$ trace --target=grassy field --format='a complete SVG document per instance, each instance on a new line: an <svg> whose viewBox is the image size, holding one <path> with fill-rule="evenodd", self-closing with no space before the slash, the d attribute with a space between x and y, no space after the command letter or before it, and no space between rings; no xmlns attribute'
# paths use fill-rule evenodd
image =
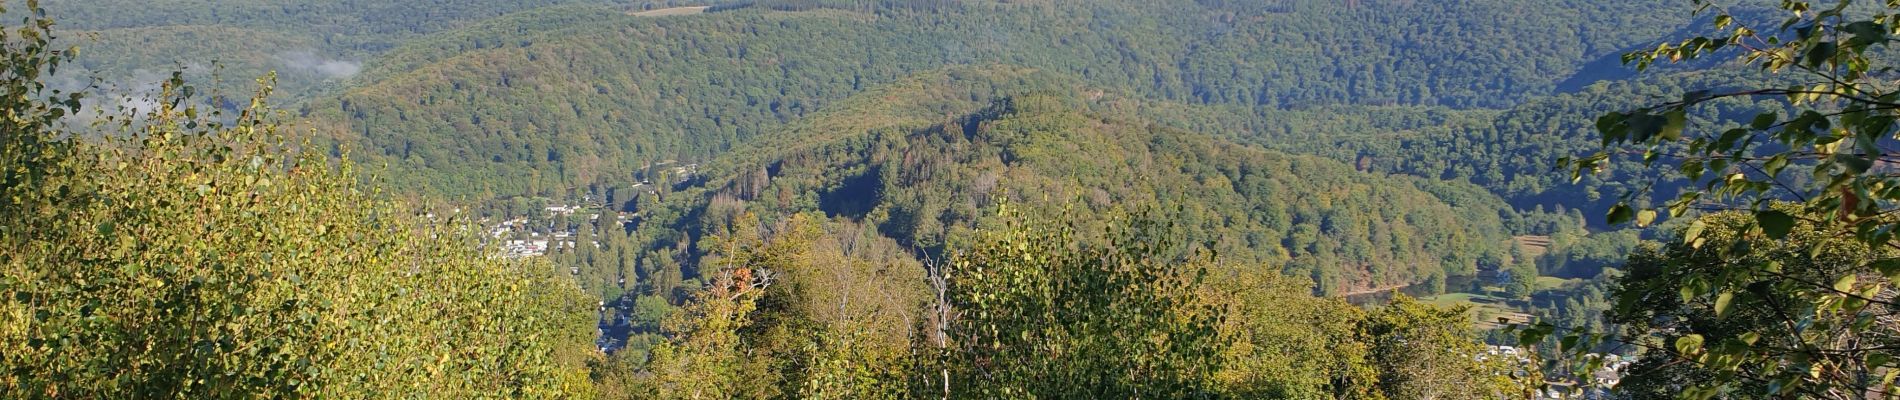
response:
<svg viewBox="0 0 1900 400"><path fill-rule="evenodd" d="M711 7L705 6L693 6L689 7L675 7L628 13L631 15L647 17L675 16L682 15L691 15L703 13Z"/></svg>
<svg viewBox="0 0 1900 400"><path fill-rule="evenodd" d="M1510 300L1485 295L1468 293L1449 293L1441 295L1424 298L1420 300L1436 305L1449 307L1462 306L1468 306L1475 327L1479 329L1490 329L1503 327L1498 321L1501 317L1512 323L1527 323L1533 320L1531 316L1524 313L1518 308L1510 304Z"/></svg>
<svg viewBox="0 0 1900 400"><path fill-rule="evenodd" d="M1508 324L1527 324L1535 321L1535 317L1525 311L1532 309L1527 301L1495 296L1504 292L1502 287L1486 285L1475 289L1465 288L1478 293L1458 292L1446 293L1433 296L1417 297L1420 301L1443 307L1466 307L1475 328L1482 330L1501 328ZM1534 283L1538 292L1554 290L1559 291L1573 290L1587 283L1588 279L1576 278L1563 278L1551 276L1538 276ZM1500 324L1499 319L1508 321Z"/></svg>
<svg viewBox="0 0 1900 400"><path fill-rule="evenodd" d="M1561 289L1580 284L1584 282L1584 279L1567 279L1548 276L1538 276L1535 282L1538 290L1542 290Z"/></svg>

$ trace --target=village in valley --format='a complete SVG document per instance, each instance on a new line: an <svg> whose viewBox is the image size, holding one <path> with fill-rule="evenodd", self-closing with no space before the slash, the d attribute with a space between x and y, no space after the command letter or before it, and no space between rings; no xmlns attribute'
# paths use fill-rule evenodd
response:
<svg viewBox="0 0 1900 400"><path fill-rule="evenodd" d="M544 259L557 271L596 285L585 288L596 293L603 299L597 304L596 348L603 353L614 353L633 344L641 351L654 340L658 321L675 307L665 300L671 292L645 286L632 255L627 255L628 238L668 192L699 177L699 164L674 162L669 160L654 164L633 173L628 183L616 185L591 185L568 190L562 198L524 196L490 199L479 210L477 220L482 245L493 257L517 260ZM592 273L579 267L584 262L624 258L627 265L614 271L595 271L606 275L582 276Z"/></svg>
<svg viewBox="0 0 1900 400"><path fill-rule="evenodd" d="M1611 391L1623 378L1633 363L1633 359L1612 353L1588 353L1584 357L1595 368L1583 376L1546 376L1546 387L1537 394L1537 399L1603 399L1614 398ZM1526 369L1537 369L1539 361L1532 357L1531 349L1505 345L1487 345L1484 353L1477 355L1478 360L1482 361L1497 357Z"/></svg>
<svg viewBox="0 0 1900 400"><path fill-rule="evenodd" d="M498 222L489 227L488 237L500 246L500 257L515 258L545 256L553 245L571 249L575 247L576 229L560 226L557 222L579 213L585 215L587 219L597 223L602 213L592 212L584 212L583 206L552 205L543 208L547 214L547 225L537 224L524 215ZM616 223L625 224L632 213L616 212L614 216ZM598 241L591 241L589 244L598 248Z"/></svg>
<svg viewBox="0 0 1900 400"><path fill-rule="evenodd" d="M578 246L579 230L582 224L592 225L604 229L611 226L631 231L639 220L639 210L633 205L638 197L659 195L658 187L651 181L642 179L632 185L617 189L601 190L606 193L583 191L566 201L537 197L514 198L499 202L500 206L492 207L480 221L485 228L484 243L497 249L496 257L515 259L544 256L552 251L573 250ZM692 179L698 172L698 164L677 165L669 160L648 168L660 167L662 182L676 182ZM589 240L588 245L597 249L601 246L598 240ZM612 217L611 224L601 222L602 217Z"/></svg>

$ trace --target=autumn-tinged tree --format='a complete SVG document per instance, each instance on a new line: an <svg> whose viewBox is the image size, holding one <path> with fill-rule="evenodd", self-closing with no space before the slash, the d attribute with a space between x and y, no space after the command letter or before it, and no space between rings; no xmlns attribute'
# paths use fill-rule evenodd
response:
<svg viewBox="0 0 1900 400"><path fill-rule="evenodd" d="M175 75L150 110L107 110L103 124L82 127L67 117L80 112L79 95L47 91L43 82L72 52L49 47L51 22L28 0L28 25L0 33L0 110L0 319L0 398L351 398L369 396L464 398L475 397L573 398L587 396L592 387L580 366L589 356L585 295L538 264L501 261L479 247L459 215L428 216L366 184L349 161L300 150L307 145L279 125L261 99L270 92L267 79L256 100L234 117L191 105L190 90Z"/></svg>
<svg viewBox="0 0 1900 400"><path fill-rule="evenodd" d="M1284 276L1269 270L1229 266L1215 270L1202 290L1207 294L1202 299L1228 316L1221 321L1220 333L1233 343L1223 350L1222 368L1212 376L1227 395L1244 398L1313 399L1353 398L1358 399L1379 398L1379 369L1369 361L1371 348L1358 337L1359 324L1366 320L1366 311L1337 298L1311 296L1312 281L1299 277ZM1453 327L1469 325L1458 321Z"/></svg>
<svg viewBox="0 0 1900 400"><path fill-rule="evenodd" d="M1358 329L1359 340L1369 347L1369 359L1378 372L1378 386L1383 396L1390 399L1471 399L1526 398L1532 394L1516 375L1524 368L1534 367L1504 354L1489 354L1489 349L1477 340L1469 326L1470 318L1464 308L1442 308L1424 304L1401 295L1391 303L1371 313Z"/></svg>
<svg viewBox="0 0 1900 400"><path fill-rule="evenodd" d="M1207 398L1218 394L1211 377L1218 370L1227 339L1219 334L1220 309L1200 301L1198 289L1211 258L1205 254L1176 259L1183 246L1165 223L1146 218L1112 218L1101 245L1083 244L1083 233L1057 220L1026 218L1008 204L998 208L1005 226L983 233L975 245L959 253L947 270L956 314L947 327L953 345L950 384L951 395L972 398L1015 397L1056 398Z"/></svg>
<svg viewBox="0 0 1900 400"><path fill-rule="evenodd" d="M667 330L678 338L654 348L644 372L651 377L632 386L643 391L639 397L662 399L701 398L764 398L757 390L766 389L778 381L758 374L764 365L752 357L739 332L752 324L759 296L774 282L769 270L743 267L715 272L708 287L695 295L693 301L665 325Z"/></svg>
<svg viewBox="0 0 1900 400"><path fill-rule="evenodd" d="M710 238L705 242L710 254L706 261L709 281L704 288L693 288L687 305L664 322L663 328L673 339L654 348L645 370L648 379L638 386L644 386L644 397L662 399L689 398L764 398L773 394L781 380L769 367L770 355L758 353L777 349L756 342L756 322L773 316L759 314L760 302L781 282L786 262L803 250L789 238L775 242L782 247L768 249L756 218L747 215L739 218L721 237Z"/></svg>

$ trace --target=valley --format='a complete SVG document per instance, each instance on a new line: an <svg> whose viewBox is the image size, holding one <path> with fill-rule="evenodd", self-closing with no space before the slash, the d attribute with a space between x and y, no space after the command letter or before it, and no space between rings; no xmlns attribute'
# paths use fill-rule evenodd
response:
<svg viewBox="0 0 1900 400"><path fill-rule="evenodd" d="M29 23L6 37L0 182L0 368L0 398L278 397L735 398L1649 398L1671 393L1693 398L1775 398L1875 392L1787 365L1864 378L1888 365L1884 348L1837 349L1790 359L1755 344L1811 337L1881 342L1891 256L1893 94L1866 67L1890 60L1879 48L1900 35L1880 6L1750 2L1443 0L339 0L0 0L0 16ZM1783 39L1751 36L1781 20Z"/></svg>

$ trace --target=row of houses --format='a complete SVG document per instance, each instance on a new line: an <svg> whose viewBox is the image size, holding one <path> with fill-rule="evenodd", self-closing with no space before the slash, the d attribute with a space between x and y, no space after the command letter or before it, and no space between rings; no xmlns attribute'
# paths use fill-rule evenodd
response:
<svg viewBox="0 0 1900 400"><path fill-rule="evenodd" d="M1603 399L1612 398L1611 390L1619 384L1633 360L1615 354L1603 353L1591 353L1584 356L1591 361L1598 361L1599 368L1583 378L1583 383L1572 380L1547 382L1547 387L1538 397L1542 399ZM1496 357L1507 357L1522 365L1533 366L1529 351L1511 346L1489 346L1485 354L1479 356L1480 360Z"/></svg>
<svg viewBox="0 0 1900 400"><path fill-rule="evenodd" d="M531 226L529 219L521 216L488 226L487 237L489 243L499 243L502 257L517 258L544 256L551 250L572 249L578 244L577 233L572 229L558 229L553 225L543 227ZM585 209L581 206L558 205L545 207L551 217L570 216ZM620 212L613 214L614 227L626 227L637 217L631 213ZM587 214L589 221L599 224L602 213ZM597 240L589 243L596 248L602 246Z"/></svg>
<svg viewBox="0 0 1900 400"><path fill-rule="evenodd" d="M552 225L544 227L530 226L529 218L517 217L517 218L501 221L489 227L488 234L491 243L499 243L501 257L510 258L521 258L543 256L553 249L560 248L574 248L573 232L565 229L555 229ZM567 216L582 210L582 206L554 205L544 209L552 217ZM525 238L518 234L526 232ZM549 233L543 236L544 231Z"/></svg>

